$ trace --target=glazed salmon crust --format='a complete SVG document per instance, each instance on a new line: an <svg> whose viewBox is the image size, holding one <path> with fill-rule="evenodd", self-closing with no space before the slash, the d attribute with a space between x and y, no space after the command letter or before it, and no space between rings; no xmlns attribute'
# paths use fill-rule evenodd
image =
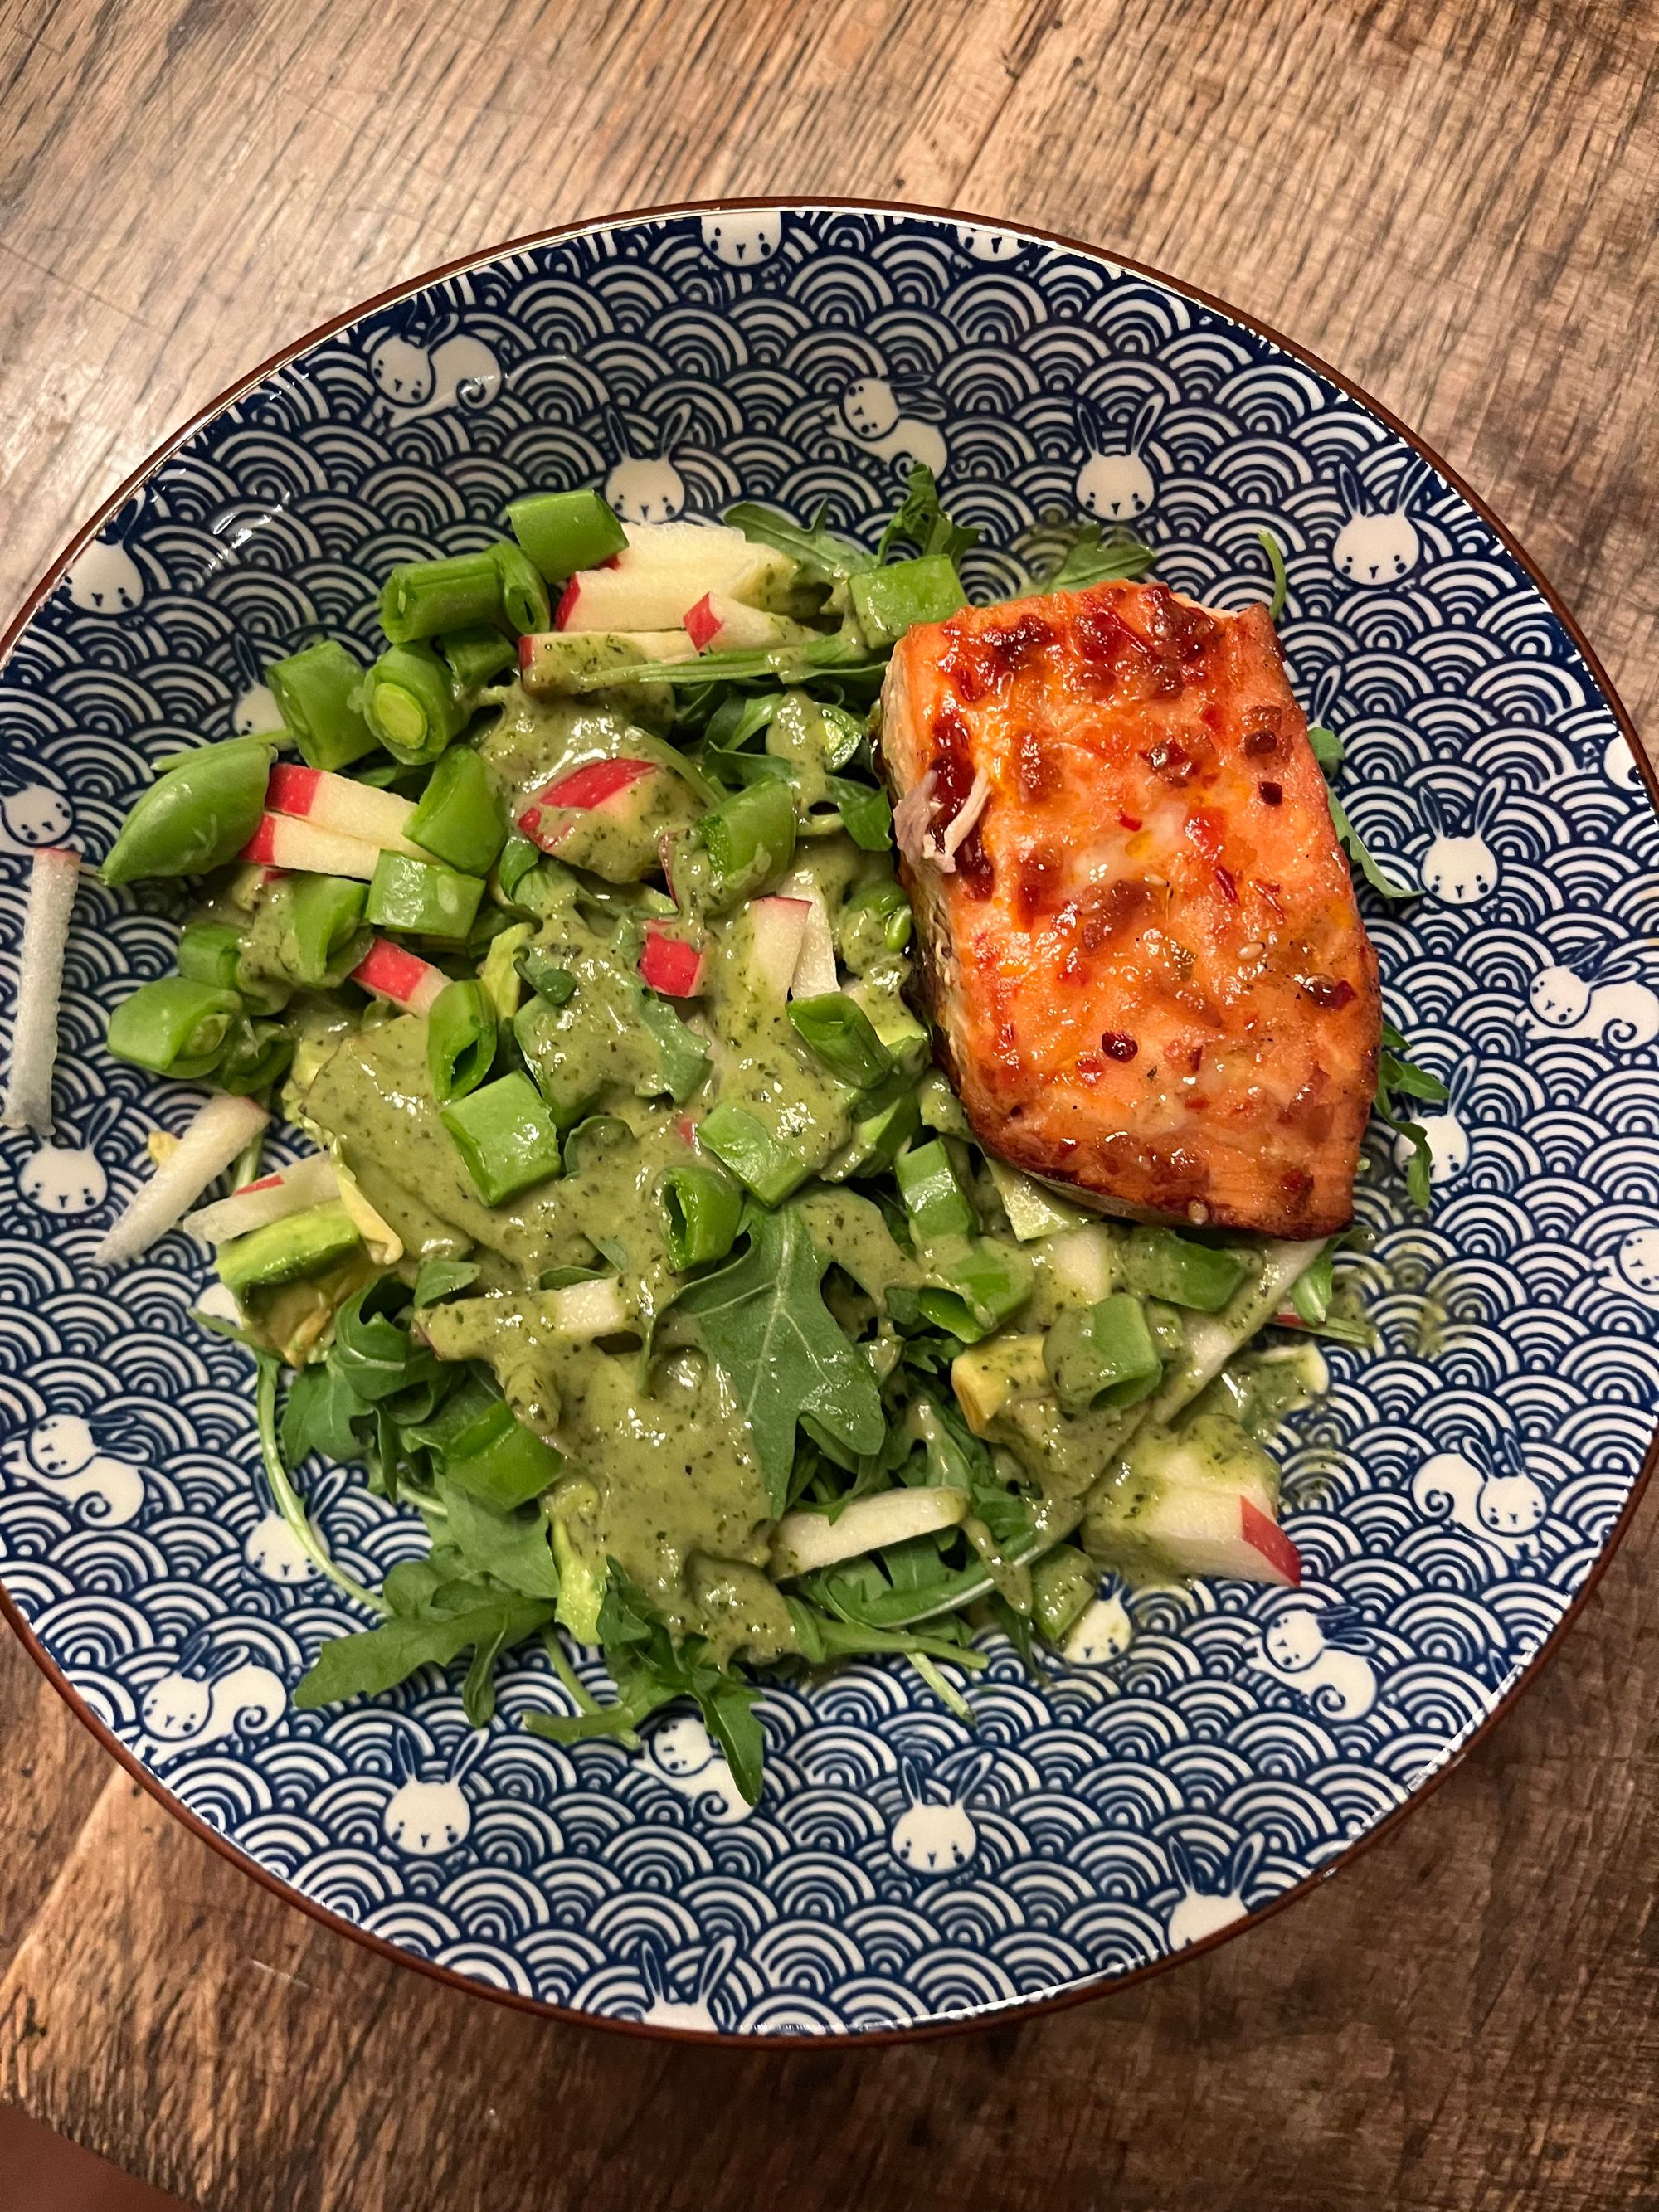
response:
<svg viewBox="0 0 1659 2212"><path fill-rule="evenodd" d="M1304 1238L1335 1232L1351 1219L1353 1176L1376 1079L1381 1009L1377 967L1267 610L1208 611L1156 584L1112 583L979 609L908 631L895 650L884 691L880 750L896 804L901 875L918 915L923 981L939 1049L978 1139L1001 1158L1110 1212Z"/></svg>

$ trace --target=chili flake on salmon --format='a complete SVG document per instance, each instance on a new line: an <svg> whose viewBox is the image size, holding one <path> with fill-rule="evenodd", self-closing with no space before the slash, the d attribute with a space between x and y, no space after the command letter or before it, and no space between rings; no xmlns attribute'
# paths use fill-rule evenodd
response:
<svg viewBox="0 0 1659 2212"><path fill-rule="evenodd" d="M1334 1232L1351 1219L1354 1171L1376 1084L1382 1014L1376 968L1316 762L1267 609L1206 610L1157 583L1111 582L963 612L908 631L896 647L884 690L880 746L939 1047L976 1136L999 1156L1109 1212L1304 1239Z"/></svg>

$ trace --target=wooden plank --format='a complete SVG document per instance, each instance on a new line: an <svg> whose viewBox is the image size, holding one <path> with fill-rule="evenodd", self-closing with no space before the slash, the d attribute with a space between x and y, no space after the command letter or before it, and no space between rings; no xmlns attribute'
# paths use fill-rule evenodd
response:
<svg viewBox="0 0 1659 2212"><path fill-rule="evenodd" d="M7 1778L5 1850L0 1852L0 1970L11 1960L37 1911L58 1877L65 1858L108 1778L109 1762L96 1743L7 1630L0 1626L0 1770Z"/></svg>
<svg viewBox="0 0 1659 2212"><path fill-rule="evenodd" d="M0 473L8 491L0 605L16 599L71 527L164 433L250 364L356 297L492 239L619 206L724 191L902 194L1073 232L1188 276L1321 350L1427 434L1515 526L1574 604L1638 717L1659 702L1659 625L1650 550L1659 489L1650 416L1659 374L1653 210L1659 202L1659 11L1651 0L1118 0L638 1L584 12L510 0L466 11L389 10L362 0L0 0ZM1650 1626L1659 1536L1651 1509L1554 1670L1433 1802L1323 1893L1220 1954L1082 2011L939 2045L812 2057L675 2051L514 2016L385 1964L285 1908L177 1826L82 1737L13 1651L0 1665L11 1814L0 1894L0 2092L121 2163L210 2207L583 2206L1083 2206L1610 2212L1659 2198L1659 2013L1650 1916L1659 1864L1659 1632Z"/></svg>

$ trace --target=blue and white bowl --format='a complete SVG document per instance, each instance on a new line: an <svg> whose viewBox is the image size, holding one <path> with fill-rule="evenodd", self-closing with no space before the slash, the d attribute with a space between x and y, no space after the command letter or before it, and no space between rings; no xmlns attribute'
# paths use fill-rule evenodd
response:
<svg viewBox="0 0 1659 2212"><path fill-rule="evenodd" d="M498 1718L477 1736L435 1673L371 1705L296 1713L290 1686L350 1610L292 1548L260 1487L246 1358L189 1320L208 1270L182 1235L112 1277L86 1256L145 1171L147 1136L183 1124L197 1101L106 1056L105 1020L134 981L170 967L174 931L149 902L85 881L69 957L55 1146L0 1138L0 1569L11 1624L106 1743L179 1814L307 1910L422 1966L535 2006L678 2032L820 2038L956 2026L1095 1990L1241 1926L1336 1863L1443 1774L1541 1660L1629 1519L1659 1403L1658 835L1628 722L1567 618L1492 520L1381 410L1282 342L1169 281L1061 241L908 210L814 204L708 208L578 227L456 267L347 318L255 374L154 459L34 594L0 672L0 956L13 980L30 848L70 839L100 857L148 766L195 738L270 725L260 664L325 631L374 647L377 586L392 563L482 545L526 489L598 483L632 520L706 515L755 497L873 538L913 458L937 469L951 509L986 533L965 568L981 594L1016 582L1009 547L1048 515L1084 508L1150 538L1169 583L1223 606L1267 594L1266 530L1290 571L1282 635L1304 697L1347 742L1346 804L1375 849L1424 887L1412 904L1369 910L1391 1013L1453 1094L1432 1121L1433 1217L1414 1215L1374 1133L1360 1194L1378 1353L1332 1350L1333 1384L1285 1461L1285 1501L1308 1577L1296 1594L1224 1584L1127 1595L1122 1655L1036 1686L999 1641L963 1727L903 1667L868 1664L765 1697L766 1792L750 1814L697 1723L671 1719L640 1753L540 1741L519 1722L564 1698L539 1655L505 1670ZM308 1500L335 1553L360 1577L379 1579L419 1534L344 1470L309 1469Z"/></svg>

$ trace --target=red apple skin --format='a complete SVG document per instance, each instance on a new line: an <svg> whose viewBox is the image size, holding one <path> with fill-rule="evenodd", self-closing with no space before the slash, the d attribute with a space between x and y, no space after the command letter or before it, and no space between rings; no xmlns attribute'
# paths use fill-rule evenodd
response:
<svg viewBox="0 0 1659 2212"><path fill-rule="evenodd" d="M660 773L653 763L634 759L616 759L588 763L540 789L517 818L518 830L550 853L556 850L574 825L568 821L544 830L544 810L561 809L568 813L600 811L615 804L642 781Z"/></svg>
<svg viewBox="0 0 1659 2212"><path fill-rule="evenodd" d="M412 1012L425 1012L449 980L439 970L408 950L383 939L377 939L350 978L367 991L381 995Z"/></svg>
<svg viewBox="0 0 1659 2212"><path fill-rule="evenodd" d="M705 960L701 951L686 939L656 930L648 930L639 964L641 975L648 986L663 995L684 998L695 997L702 988Z"/></svg>
<svg viewBox="0 0 1659 2212"><path fill-rule="evenodd" d="M534 804L584 810L603 806L643 778L659 773L654 763L646 760L620 758L590 762L543 787L535 796Z"/></svg>
<svg viewBox="0 0 1659 2212"><path fill-rule="evenodd" d="M1285 1532L1247 1498L1241 1498L1241 1538L1250 1548L1260 1553L1291 1588L1300 1588L1303 1571L1298 1550Z"/></svg>
<svg viewBox="0 0 1659 2212"><path fill-rule="evenodd" d="M271 768L267 787L266 805L267 811L304 818L313 811L321 787L322 771L291 763L277 763Z"/></svg>

